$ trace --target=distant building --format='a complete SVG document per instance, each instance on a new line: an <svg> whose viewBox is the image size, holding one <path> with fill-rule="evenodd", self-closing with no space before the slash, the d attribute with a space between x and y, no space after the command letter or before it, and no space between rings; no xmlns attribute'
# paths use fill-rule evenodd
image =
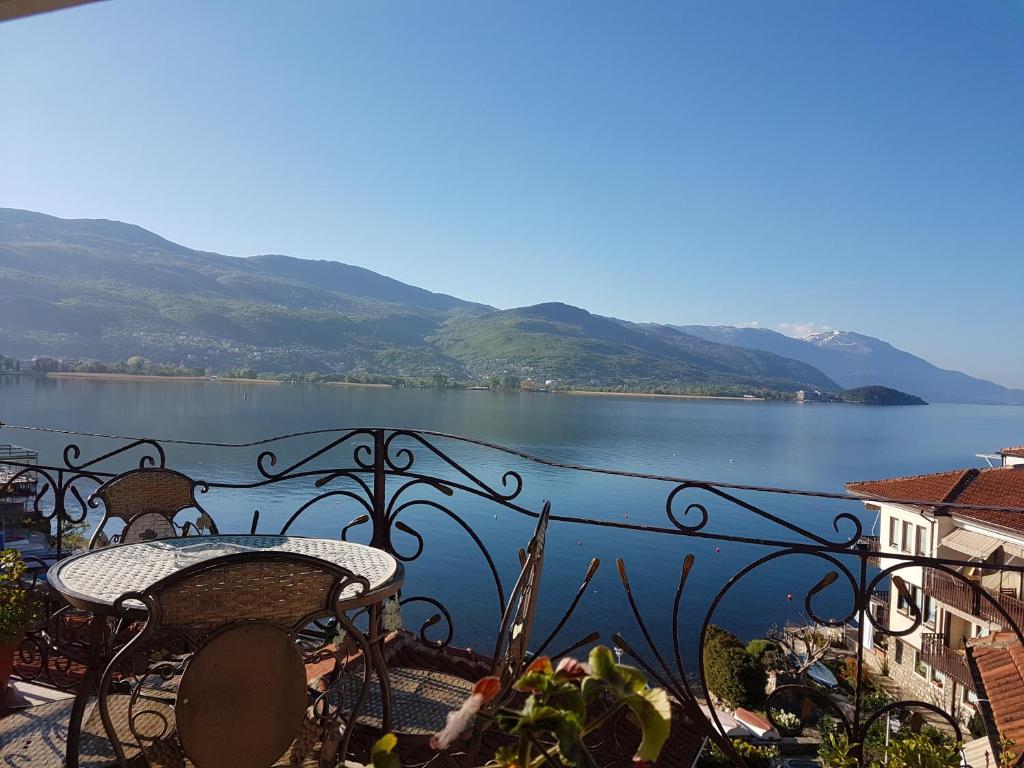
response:
<svg viewBox="0 0 1024 768"><path fill-rule="evenodd" d="M1015 466L1024 464L1024 445L1001 449L999 453L1002 458L1002 466Z"/></svg>
<svg viewBox="0 0 1024 768"><path fill-rule="evenodd" d="M800 390L796 392L796 401L821 401L825 399L825 397L821 391L810 391Z"/></svg>
<svg viewBox="0 0 1024 768"><path fill-rule="evenodd" d="M21 464L37 464L38 456L36 451L10 444L0 444L0 521L8 527L22 524L23 520L30 511L30 502L35 498L37 487L37 474L33 471L25 471L23 466L6 465L5 461L17 462Z"/></svg>
<svg viewBox="0 0 1024 768"><path fill-rule="evenodd" d="M913 698L934 703L964 722L977 710L977 686L968 668L965 649L970 640L1009 628L1003 610L1019 625L1024 626L1024 597L1021 573L1007 572L998 566L1024 564L1024 517L1017 513L967 508L950 509L947 504L1024 507L1024 460L1017 465L980 469L975 468L846 484L851 493L869 497L910 500L921 503L866 502L867 507L879 513L879 566L884 569L900 562L885 555L914 555L970 561L958 571L963 580L934 567L905 567L896 572L905 582L924 622L905 636L885 638L885 653L891 677ZM911 605L894 586L884 597L887 629L900 632L913 626Z"/></svg>

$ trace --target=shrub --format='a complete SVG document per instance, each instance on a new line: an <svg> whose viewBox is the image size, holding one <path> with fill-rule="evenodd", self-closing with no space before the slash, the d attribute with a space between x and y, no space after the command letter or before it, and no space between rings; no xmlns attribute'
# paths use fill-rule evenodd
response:
<svg viewBox="0 0 1024 768"><path fill-rule="evenodd" d="M708 626L705 638L705 654L710 655L718 650L730 647L738 647L743 648L743 645L737 636L725 629L713 624Z"/></svg>
<svg viewBox="0 0 1024 768"><path fill-rule="evenodd" d="M984 719L979 712L975 712L968 721L967 726L970 735L974 738L979 738L986 735L987 732Z"/></svg>
<svg viewBox="0 0 1024 768"><path fill-rule="evenodd" d="M948 739L937 740L933 734L927 733L923 729L921 733L898 737L891 741L886 751L887 765L891 768L961 768L961 759L959 746Z"/></svg>
<svg viewBox="0 0 1024 768"><path fill-rule="evenodd" d="M767 670L786 671L789 667L784 651L776 641L763 638L759 638L750 641L746 646L748 653Z"/></svg>
<svg viewBox="0 0 1024 768"><path fill-rule="evenodd" d="M733 741L733 746L740 755L746 761L748 768L769 768L771 761L780 756L780 751L778 747L773 745L760 746L741 740Z"/></svg>
<svg viewBox="0 0 1024 768"><path fill-rule="evenodd" d="M39 613L39 604L23 582L25 574L25 566L21 559L19 552L13 549L0 550L0 643L5 645L19 641L27 628L35 621Z"/></svg>
<svg viewBox="0 0 1024 768"><path fill-rule="evenodd" d="M729 645L724 647L719 646L712 652L705 652L704 670L708 688L731 707L743 707L756 706L763 702L767 680L764 667L749 654L742 645Z"/></svg>
<svg viewBox="0 0 1024 768"><path fill-rule="evenodd" d="M864 711L870 713L878 710L894 701L892 697L882 689L876 689L863 696L862 703L862 707Z"/></svg>

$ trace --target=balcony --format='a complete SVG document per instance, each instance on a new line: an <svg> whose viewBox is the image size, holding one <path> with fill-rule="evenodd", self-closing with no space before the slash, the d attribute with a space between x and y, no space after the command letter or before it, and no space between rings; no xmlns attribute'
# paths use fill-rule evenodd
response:
<svg viewBox="0 0 1024 768"><path fill-rule="evenodd" d="M35 493L37 485L36 475L28 467L36 463L38 459L37 452L20 446L9 444L0 444L0 503L19 503L30 497ZM6 462L16 462L10 465Z"/></svg>
<svg viewBox="0 0 1024 768"><path fill-rule="evenodd" d="M869 554L868 563L875 567L879 567L880 539L878 536L864 535L859 538L856 546L860 550Z"/></svg>
<svg viewBox="0 0 1024 768"><path fill-rule="evenodd" d="M965 651L961 649L957 650L949 647L946 636L938 633L921 633L921 655L922 661L964 686L972 690L974 686L967 663Z"/></svg>
<svg viewBox="0 0 1024 768"><path fill-rule="evenodd" d="M978 581L954 577L945 572L932 568L925 568L922 588L924 593L957 610L974 617L1008 628L1006 617L992 604L993 600L1006 612L1017 626L1024 626L1024 603L1013 594L999 593L984 587Z"/></svg>
<svg viewBox="0 0 1024 768"><path fill-rule="evenodd" d="M482 658L467 649L494 649L500 619L522 566L516 550L526 542L546 498L552 504L547 550L530 650L584 656L597 637L669 691L679 709L671 732L691 745L724 727L699 709L708 697L701 655L709 626L744 626L742 641L791 622L827 628L814 635L839 634L867 608L877 647L889 637L887 584L865 566L878 556L877 538L861 536L862 500L837 494L697 481L627 470L572 466L458 436L402 429L362 428L302 433L240 445L115 438L83 448L72 445L39 463L34 456L0 459L8 468L40 475L39 492L29 499L28 509L50 526L56 548L66 547L60 531L118 521L98 487L144 469L172 470L189 489L188 502L213 518L221 532L356 541L402 562L405 575L398 619L410 644L404 666L445 662L457 671ZM54 631L53 622L67 606L55 600L46 624L31 630L19 651L15 673L40 685L66 688L82 677L88 641L82 623ZM971 685L963 656L935 634L924 636L923 660L962 685ZM929 569L928 590L946 603L982 609L969 586ZM836 692L782 685L777 708L800 713ZM185 514L186 504L170 522L208 530L202 515ZM865 655L863 627L848 635L853 657ZM934 562L916 555L891 555L905 567L916 569ZM867 713L850 711L850 731L861 740ZM147 491L132 502L145 511L156 494ZM108 542L121 546L126 531L113 528ZM599 568L601 559L619 567Z"/></svg>

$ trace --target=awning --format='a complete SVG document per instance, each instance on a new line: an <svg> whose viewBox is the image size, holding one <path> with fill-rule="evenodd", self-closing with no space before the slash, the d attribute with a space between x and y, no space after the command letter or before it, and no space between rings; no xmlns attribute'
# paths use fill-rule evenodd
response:
<svg viewBox="0 0 1024 768"><path fill-rule="evenodd" d="M973 532L963 529L956 529L942 539L940 544L980 560L985 560L1004 543L1000 540L984 534Z"/></svg>

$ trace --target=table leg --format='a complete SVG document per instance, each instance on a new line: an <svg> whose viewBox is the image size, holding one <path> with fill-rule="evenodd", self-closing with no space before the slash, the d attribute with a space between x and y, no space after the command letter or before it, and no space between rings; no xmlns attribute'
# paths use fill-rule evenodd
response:
<svg viewBox="0 0 1024 768"><path fill-rule="evenodd" d="M95 689L98 676L102 668L106 638L106 618L93 614L89 620L89 644L86 663L86 671L77 689L68 724L65 764L66 768L78 768L82 721L91 695Z"/></svg>
<svg viewBox="0 0 1024 768"><path fill-rule="evenodd" d="M376 603L370 607L369 618L369 640L371 657L370 662L377 675L381 691L382 711L382 730L386 733L390 731L392 718L392 706L391 693L386 662L384 656L383 647L386 634L383 627L382 614L383 603Z"/></svg>

